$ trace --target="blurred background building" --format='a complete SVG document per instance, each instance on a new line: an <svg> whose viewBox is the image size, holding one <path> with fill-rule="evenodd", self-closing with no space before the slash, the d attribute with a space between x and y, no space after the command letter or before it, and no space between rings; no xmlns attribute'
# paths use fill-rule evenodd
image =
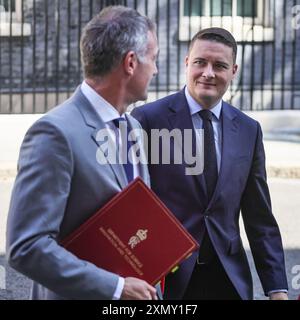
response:
<svg viewBox="0 0 300 320"><path fill-rule="evenodd" d="M149 101L181 89L185 81L184 60L191 37L201 28L212 26L221 26L232 32L238 42L238 63L241 67L238 76L232 84L226 96L227 100L239 108L245 110L287 110L300 109L300 0L140 0L106 1L92 0L0 0L0 114L42 113L50 109L70 95L82 80L79 44L82 27L106 5L120 4L134 8L156 21L160 48L160 53L158 61L159 75L153 79L150 90Z"/></svg>

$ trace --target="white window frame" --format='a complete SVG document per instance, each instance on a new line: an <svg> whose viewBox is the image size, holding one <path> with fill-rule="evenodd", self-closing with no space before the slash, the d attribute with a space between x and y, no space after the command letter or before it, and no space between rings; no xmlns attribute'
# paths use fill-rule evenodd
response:
<svg viewBox="0 0 300 320"><path fill-rule="evenodd" d="M269 11L269 0L257 0L257 17L254 18L250 17L241 17L236 15L237 11L237 1L233 0L232 16L193 16L189 17L184 15L184 0L180 0L180 16L179 39L181 41L189 41L191 37L201 29L211 27L223 27L232 33L237 41L253 41L257 42L264 41L274 41L274 30L271 25L271 22L268 15ZM209 7L210 0L203 0L208 2L208 9ZM263 13L265 13L265 17L263 17Z"/></svg>
<svg viewBox="0 0 300 320"><path fill-rule="evenodd" d="M22 1L24 0L15 0L15 12L5 11L4 12L2 5L2 11L0 7L0 37L3 36L13 36L18 37L24 35L22 36L27 36L31 35L31 25L28 23L23 23L22 25ZM23 33L22 31L23 28Z"/></svg>

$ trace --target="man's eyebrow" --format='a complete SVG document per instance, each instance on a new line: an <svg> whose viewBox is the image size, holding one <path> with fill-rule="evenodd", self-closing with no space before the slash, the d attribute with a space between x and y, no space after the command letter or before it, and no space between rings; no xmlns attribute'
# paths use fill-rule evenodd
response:
<svg viewBox="0 0 300 320"><path fill-rule="evenodd" d="M216 63L222 64L227 66L231 65L230 64L226 62L221 60L217 60Z"/></svg>

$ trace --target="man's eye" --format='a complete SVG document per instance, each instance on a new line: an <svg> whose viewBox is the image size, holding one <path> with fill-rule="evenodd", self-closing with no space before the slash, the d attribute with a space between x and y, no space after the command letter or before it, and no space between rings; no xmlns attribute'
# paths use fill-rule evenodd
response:
<svg viewBox="0 0 300 320"><path fill-rule="evenodd" d="M216 67L216 68L221 69L227 69L227 66L221 64L217 64Z"/></svg>
<svg viewBox="0 0 300 320"><path fill-rule="evenodd" d="M199 65L203 65L206 63L203 61L198 60L193 63Z"/></svg>

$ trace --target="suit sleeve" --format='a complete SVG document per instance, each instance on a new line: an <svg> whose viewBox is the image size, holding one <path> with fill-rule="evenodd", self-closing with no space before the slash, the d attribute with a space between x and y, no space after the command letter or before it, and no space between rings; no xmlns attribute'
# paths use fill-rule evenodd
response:
<svg viewBox="0 0 300 320"><path fill-rule="evenodd" d="M61 224L64 218L64 213L68 202L68 198L72 185L72 176L74 168L74 162L71 149L64 135L53 125L46 121L39 121L29 130L24 139L20 152L17 175L12 194L8 218L7 233L7 257L10 264L15 269L59 295L71 299L111 299L118 283L118 276L99 268L88 262L79 259L59 245L56 240L59 236Z"/></svg>
<svg viewBox="0 0 300 320"><path fill-rule="evenodd" d="M242 199L241 207L245 228L251 249L258 274L262 283L263 288L266 295L270 291L278 289L288 289L285 267L284 255L280 231L277 223L272 213L271 202L266 178L265 161L265 154L262 139L262 132L259 124L257 124L257 134L255 150L253 158L252 165L245 190Z"/></svg>

